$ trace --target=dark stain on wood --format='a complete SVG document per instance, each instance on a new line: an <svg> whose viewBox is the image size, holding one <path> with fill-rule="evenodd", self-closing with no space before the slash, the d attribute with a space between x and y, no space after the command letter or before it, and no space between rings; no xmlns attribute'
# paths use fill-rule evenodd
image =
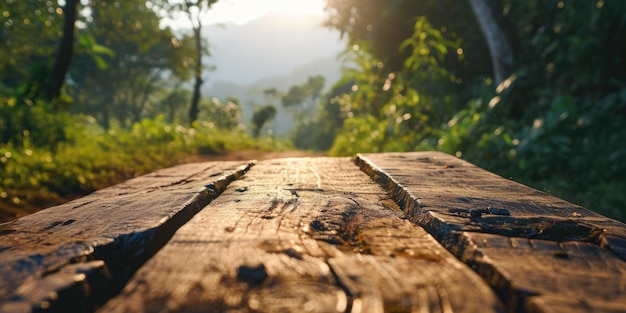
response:
<svg viewBox="0 0 626 313"><path fill-rule="evenodd" d="M251 286L257 286L261 284L268 276L264 265L262 264L255 265L257 266L241 265L237 270L237 280L248 284Z"/></svg>

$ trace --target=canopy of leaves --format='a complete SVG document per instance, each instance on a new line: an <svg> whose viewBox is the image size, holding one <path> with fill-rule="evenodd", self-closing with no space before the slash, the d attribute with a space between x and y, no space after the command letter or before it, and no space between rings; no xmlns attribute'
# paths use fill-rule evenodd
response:
<svg viewBox="0 0 626 313"><path fill-rule="evenodd" d="M55 1L46 1L42 0L26 1L9 0L0 2L0 41L2 49L0 49L0 83L4 86L10 88L17 88L24 83L27 89L28 83L36 84L36 80L40 79L38 74L39 68L50 67L49 60L54 55L58 40L62 36L63 8Z"/></svg>
<svg viewBox="0 0 626 313"><path fill-rule="evenodd" d="M321 96L325 83L325 77L318 75L309 77L307 81L304 84L291 86L289 90L286 94L282 95L281 100L284 107L299 107L306 106L306 101L314 102ZM273 88L271 88L263 91L266 96L274 96L278 95L277 91Z"/></svg>
<svg viewBox="0 0 626 313"><path fill-rule="evenodd" d="M438 149L454 154L500 174L551 192L570 200L622 220L626 219L626 186L619 177L626 175L625 151L626 99L626 42L621 38L626 29L626 1L562 1L556 0L506 1L487 1L515 49L516 70L514 75L494 87L488 49L467 1L353 0L328 0L328 25L344 33L350 39L345 55L353 66L345 70L343 79L320 105L321 111L312 123L301 126L316 135L330 132L334 139L330 153L345 155L366 151L404 151L420 149ZM329 112L338 117L328 123ZM325 146L307 143L308 146Z"/></svg>
<svg viewBox="0 0 626 313"><path fill-rule="evenodd" d="M71 68L68 92L76 98L84 99L81 107L74 108L76 111L96 116L101 123L106 126L110 123L111 118L115 118L123 123L137 122L146 115L153 103L161 100L151 98L153 94L169 85L166 76L176 79L189 80L193 74L194 54L194 47L192 38L188 36L175 36L169 28L161 29L159 25L160 19L153 10L147 8L145 1L136 0L119 2L95 1L90 2L86 27L80 30L81 36L87 34L104 47L114 51L113 55L102 56L107 65L105 70L98 66L98 60L87 53L79 54Z"/></svg>

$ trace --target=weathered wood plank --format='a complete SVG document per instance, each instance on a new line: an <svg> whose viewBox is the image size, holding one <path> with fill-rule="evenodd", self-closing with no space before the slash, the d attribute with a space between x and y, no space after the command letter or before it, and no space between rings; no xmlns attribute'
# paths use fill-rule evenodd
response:
<svg viewBox="0 0 626 313"><path fill-rule="evenodd" d="M232 183L224 193L178 230L169 243L141 268L121 293L101 308L101 312L246 311L291 312L497 312L501 306L494 293L477 275L451 255L421 228L400 217L394 204L380 187L372 181L346 158L321 158L317 159L286 159L261 161L241 179Z"/></svg>
<svg viewBox="0 0 626 313"><path fill-rule="evenodd" d="M578 299L569 297L552 295L546 296L538 296L534 297L529 300L529 312L534 313L585 313L595 312L610 313L622 313L626 311L623 302L591 301L587 299Z"/></svg>
<svg viewBox="0 0 626 313"><path fill-rule="evenodd" d="M507 311L560 312L567 311L578 303L585 305L577 310L602 311L608 308L626 308L626 263L623 259L626 248L626 225L528 187L507 180L453 157L437 152L421 152L417 153L359 154L355 161L362 169L389 191L411 221L423 227L459 258L476 270L496 291L507 306ZM572 301L563 301L564 296Z"/></svg>
<svg viewBox="0 0 626 313"><path fill-rule="evenodd" d="M241 176L252 164L243 162L212 162L206 163L188 164L159 171L96 192L83 198L58 206L0 225L0 311L28 311L46 308L65 311L91 307L120 289L135 269L162 246L178 228L223 191L229 183Z"/></svg>

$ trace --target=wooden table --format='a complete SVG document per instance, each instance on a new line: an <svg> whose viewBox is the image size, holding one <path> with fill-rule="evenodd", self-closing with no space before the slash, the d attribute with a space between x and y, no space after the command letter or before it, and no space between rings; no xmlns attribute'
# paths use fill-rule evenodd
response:
<svg viewBox="0 0 626 313"><path fill-rule="evenodd" d="M546 194L495 175L438 151L409 153L363 154L353 158L295 158L250 162L215 162L187 164L149 174L0 226L0 312L56 311L143 312L500 312L626 312L626 225Z"/></svg>

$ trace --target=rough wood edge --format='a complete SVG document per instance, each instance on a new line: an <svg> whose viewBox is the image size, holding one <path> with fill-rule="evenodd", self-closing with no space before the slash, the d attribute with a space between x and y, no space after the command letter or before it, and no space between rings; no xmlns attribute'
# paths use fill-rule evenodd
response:
<svg viewBox="0 0 626 313"><path fill-rule="evenodd" d="M466 239L464 234L471 234L472 232L438 218L436 213L423 209L419 199L396 179L363 154L357 154L353 159L354 163L372 179L388 191L391 197L398 205L407 217L417 225L421 226L432 235L445 247L463 261L464 247ZM618 258L626 262L626 239L623 235L624 228L623 224L595 213L588 212L599 217L590 220L589 224L596 227L598 231L596 240L588 242L608 251ZM507 309L520 312L526 310L535 311L545 309L546 305L542 302L533 300L526 294L519 294L523 299ZM441 156L448 158L455 158L441 152L427 152L431 155L423 156L431 158ZM605 307L607 303L595 303L596 309ZM535 299L551 299L552 295L545 295ZM486 272L498 271L495 267L489 267ZM476 167L462 160L457 160L465 165ZM492 284L497 282L489 282L497 292L498 286ZM470 266L475 270L481 272L474 266ZM500 293L502 301L506 301ZM586 300L577 299L581 303ZM566 305L558 309L567 308ZM525 293L521 289L519 293ZM579 208L584 211L588 209Z"/></svg>
<svg viewBox="0 0 626 313"><path fill-rule="evenodd" d="M421 210L420 200L391 175L387 173L370 160L363 154L358 154L353 158L353 162L386 190L390 193L391 197L395 200L405 214L410 215L412 220L418 225L423 227L436 238L441 241L445 239L454 242L458 241L460 233L463 229L451 224L444 222L433 214L433 212L426 210ZM591 242L610 251L622 260L626 261L626 238L619 234L614 234L604 230L613 228L623 230L623 224L600 215L585 208L579 207L580 210L589 212L591 214L599 216L605 220L597 219L588 221L589 226L596 228L595 238ZM451 158L455 158L442 152L428 152L434 155L437 154ZM475 167L476 166L461 160L457 160L467 165ZM531 187L524 186L526 189ZM511 181L510 183L517 184Z"/></svg>
<svg viewBox="0 0 626 313"><path fill-rule="evenodd" d="M68 258L67 263L51 272L43 272L25 282L10 295L10 300L0 304L0 312L79 311L91 311L119 292L140 266L166 244L177 230L224 191L230 183L242 177L258 161L252 160L240 166L232 172L225 174L210 182L181 207L179 211L156 227L139 232L120 234L114 238L93 238L89 241L83 241L59 246L55 254Z"/></svg>

